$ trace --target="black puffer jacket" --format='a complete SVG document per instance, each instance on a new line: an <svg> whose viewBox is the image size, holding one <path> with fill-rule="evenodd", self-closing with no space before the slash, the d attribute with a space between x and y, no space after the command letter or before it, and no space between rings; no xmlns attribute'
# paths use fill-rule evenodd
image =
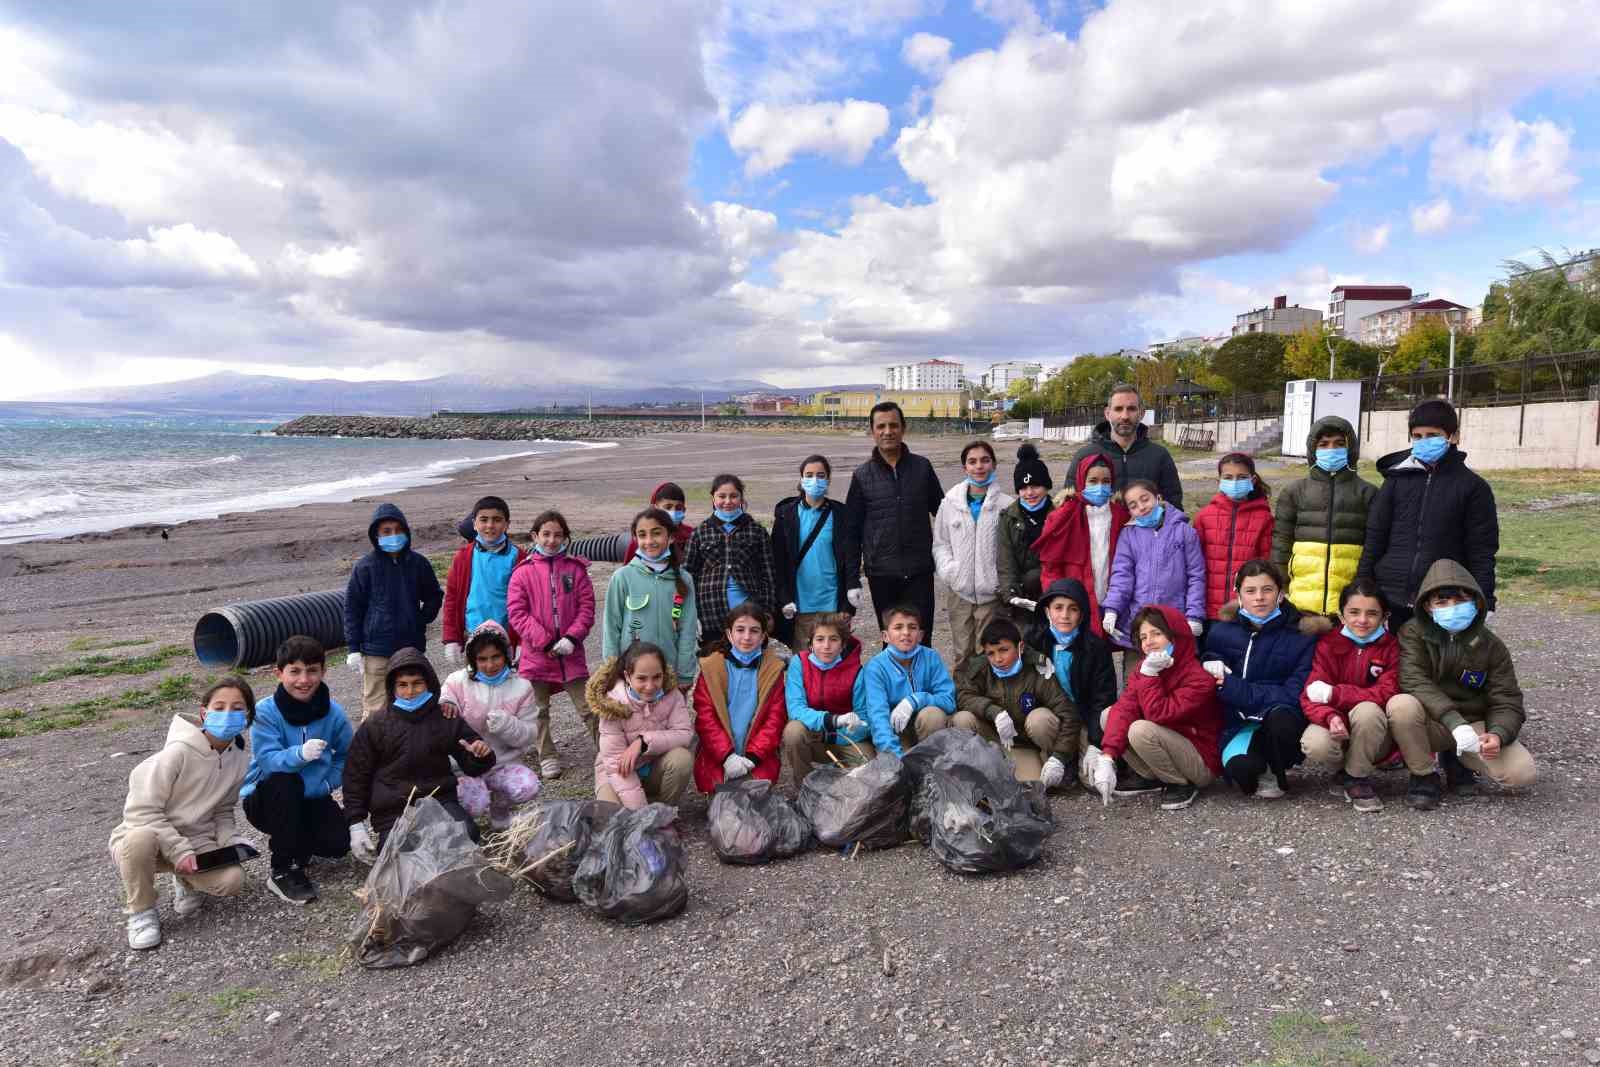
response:
<svg viewBox="0 0 1600 1067"><path fill-rule="evenodd" d="M1033 625L1028 629L1025 640L1030 651L1036 654L1033 661L1036 665L1046 659L1053 660L1056 642L1049 625L1048 601L1060 597L1068 597L1077 603L1083 620L1071 645L1072 658L1067 690L1080 710L1080 716L1091 744L1100 746L1103 734L1099 715L1117 701L1117 683L1110 644L1094 633L1088 623L1090 615L1090 600L1084 585L1075 578L1055 580L1040 596Z"/></svg>
<svg viewBox="0 0 1600 1067"><path fill-rule="evenodd" d="M1109 421L1101 421L1085 444L1076 452L1069 470L1077 471L1081 459L1092 454L1100 454L1107 457L1111 465L1116 490L1123 490L1130 480L1145 479L1157 484L1164 500L1181 510L1183 505L1183 490L1176 466L1169 452L1161 445L1149 440L1147 427L1141 423L1137 428L1134 442L1126 451L1112 438Z"/></svg>
<svg viewBox="0 0 1600 1067"><path fill-rule="evenodd" d="M902 579L934 573L932 521L945 495L930 461L903 448L898 463L891 468L874 448L872 457L855 469L846 502L851 536L860 547L864 573L870 577Z"/></svg>
<svg viewBox="0 0 1600 1067"><path fill-rule="evenodd" d="M1369 510L1365 542L1356 574L1373 577L1392 604L1412 606L1425 573L1439 559L1455 559L1470 572L1484 595L1487 611L1495 610L1495 561L1499 546L1498 516L1492 489L1484 479L1466 466L1464 453L1454 446L1431 468L1412 458L1409 449L1384 455L1376 464L1385 481Z"/></svg>

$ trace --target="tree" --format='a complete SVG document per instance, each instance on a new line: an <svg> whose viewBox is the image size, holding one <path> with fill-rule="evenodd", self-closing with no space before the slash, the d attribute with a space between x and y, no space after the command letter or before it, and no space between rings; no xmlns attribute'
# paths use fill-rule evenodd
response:
<svg viewBox="0 0 1600 1067"><path fill-rule="evenodd" d="M1581 270L1569 268L1570 256L1560 262L1548 252L1541 252L1539 267L1513 260L1505 263L1508 279L1492 286L1483 303L1484 321L1478 336L1476 356L1479 362L1517 361L1527 356L1582 351L1600 347L1600 274L1594 260Z"/></svg>
<svg viewBox="0 0 1600 1067"><path fill-rule="evenodd" d="M1393 359L1385 366L1385 374L1402 374L1424 369L1441 370L1449 366L1450 334L1448 326L1438 317L1429 316L1418 322L1398 339ZM1464 366L1472 361L1473 337L1469 332L1458 330L1456 360L1457 366Z"/></svg>
<svg viewBox="0 0 1600 1067"><path fill-rule="evenodd" d="M1290 337L1285 349L1284 367L1287 377L1292 379L1325 378L1328 372L1330 346L1334 355L1334 377L1360 379L1374 376L1392 354L1390 349L1365 344L1334 335L1330 329L1324 326L1320 328L1305 329Z"/></svg>
<svg viewBox="0 0 1600 1067"><path fill-rule="evenodd" d="M1285 354L1287 346L1284 336L1264 333L1248 333L1232 337L1220 347L1212 361L1212 370L1233 388L1245 393L1270 392L1281 389L1285 379Z"/></svg>

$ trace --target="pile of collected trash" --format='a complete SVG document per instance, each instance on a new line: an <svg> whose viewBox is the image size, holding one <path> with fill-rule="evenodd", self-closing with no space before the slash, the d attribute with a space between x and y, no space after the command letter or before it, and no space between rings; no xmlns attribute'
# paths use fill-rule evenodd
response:
<svg viewBox="0 0 1600 1067"><path fill-rule="evenodd" d="M713 793L708 815L710 840L719 859L729 864L758 864L795 855L810 847L812 836L811 824L782 795L774 791L770 781L745 776L717 786Z"/></svg>
<svg viewBox="0 0 1600 1067"><path fill-rule="evenodd" d="M962 729L945 729L922 741L905 754L904 767L911 784L910 831L950 870L968 874L1010 871L1029 865L1041 857L1045 840L1055 829L1043 785L1018 782L1002 748Z"/></svg>

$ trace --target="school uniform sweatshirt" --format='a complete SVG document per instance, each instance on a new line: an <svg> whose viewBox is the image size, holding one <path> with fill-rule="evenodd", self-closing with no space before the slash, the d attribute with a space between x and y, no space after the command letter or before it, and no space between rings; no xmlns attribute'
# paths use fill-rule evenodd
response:
<svg viewBox="0 0 1600 1067"><path fill-rule="evenodd" d="M156 834L163 859L175 866L184 856L231 844L236 837L234 811L250 760L242 736L220 752L212 747L197 715L179 714L172 719L164 746L131 770L123 820L110 835L109 847L113 853L129 831L148 830Z"/></svg>
<svg viewBox="0 0 1600 1067"><path fill-rule="evenodd" d="M872 740L878 752L889 752L897 756L902 754L900 739L891 722L891 711L904 699L909 699L917 712L928 707L936 707L949 714L956 711L956 693L954 681L937 652L927 646L917 645L909 655L909 663L901 663L908 655L889 647L867 662L858 675L852 700L857 713L868 720L872 734Z"/></svg>

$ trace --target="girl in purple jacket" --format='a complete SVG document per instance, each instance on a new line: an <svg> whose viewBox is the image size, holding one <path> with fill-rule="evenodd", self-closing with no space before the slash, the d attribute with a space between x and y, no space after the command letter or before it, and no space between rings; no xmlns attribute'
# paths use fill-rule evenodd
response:
<svg viewBox="0 0 1600 1067"><path fill-rule="evenodd" d="M1125 622L1142 608L1159 605L1175 606L1186 618L1191 632L1199 638L1205 613L1205 561L1200 542L1186 515L1177 507L1163 500L1155 483L1142 479L1129 482L1123 494L1132 519L1119 536L1101 619L1105 633L1124 648L1132 647L1126 635L1116 630L1119 620Z"/></svg>

